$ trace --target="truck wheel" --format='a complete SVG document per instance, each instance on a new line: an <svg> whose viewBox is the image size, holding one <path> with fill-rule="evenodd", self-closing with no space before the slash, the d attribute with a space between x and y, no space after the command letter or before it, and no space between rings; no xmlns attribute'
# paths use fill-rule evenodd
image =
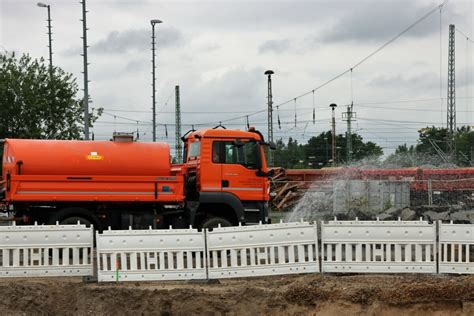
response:
<svg viewBox="0 0 474 316"><path fill-rule="evenodd" d="M73 225L79 223L87 226L88 227L92 225L91 221L85 218L77 216L73 216L75 217L68 217L60 221L59 224L64 225Z"/></svg>
<svg viewBox="0 0 474 316"><path fill-rule="evenodd" d="M219 223L221 227L227 227L232 226L232 223L226 219L221 217L207 217L202 221L200 226L201 226L202 229L207 229L210 231L212 231L214 227L215 228L219 227Z"/></svg>
<svg viewBox="0 0 474 316"><path fill-rule="evenodd" d="M93 226L96 230L100 229L98 222L92 213L85 209L77 207L71 207L63 209L56 213L51 214L48 220L48 224L54 225L57 221L59 224L68 225L76 224L78 222L87 226Z"/></svg>

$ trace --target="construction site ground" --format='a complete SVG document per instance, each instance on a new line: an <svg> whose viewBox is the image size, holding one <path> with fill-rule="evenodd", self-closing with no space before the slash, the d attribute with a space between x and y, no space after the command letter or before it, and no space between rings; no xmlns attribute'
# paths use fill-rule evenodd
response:
<svg viewBox="0 0 474 316"><path fill-rule="evenodd" d="M193 282L135 282L113 283L84 283L81 278L46 278L4 279L0 280L0 310L3 315L98 315L191 315L195 314L214 315L254 315L258 314L287 315L293 314L326 315L474 315L474 276L416 275L344 275L310 274L309 275L277 276L221 280L215 283Z"/></svg>

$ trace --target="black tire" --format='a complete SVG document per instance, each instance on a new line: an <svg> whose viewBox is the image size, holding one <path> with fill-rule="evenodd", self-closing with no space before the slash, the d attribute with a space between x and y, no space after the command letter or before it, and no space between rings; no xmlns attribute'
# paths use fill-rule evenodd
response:
<svg viewBox="0 0 474 316"><path fill-rule="evenodd" d="M69 207L52 214L51 215L48 220L48 224L54 225L57 222L64 225L68 224L72 225L77 224L78 220L81 224L85 224L87 226L93 226L95 230L100 229L97 219L91 212L86 209L77 207Z"/></svg>
<svg viewBox="0 0 474 316"><path fill-rule="evenodd" d="M201 223L200 228L205 229L209 229L207 230L212 231L214 227L215 228L219 227L219 223L221 227L226 227L233 226L231 222L228 220L224 218L220 217L206 217Z"/></svg>
<svg viewBox="0 0 474 316"><path fill-rule="evenodd" d="M63 219L58 223L61 225L74 225L78 223L85 225L88 227L89 227L92 225L91 221L83 217L75 216L71 216L73 217L67 217Z"/></svg>

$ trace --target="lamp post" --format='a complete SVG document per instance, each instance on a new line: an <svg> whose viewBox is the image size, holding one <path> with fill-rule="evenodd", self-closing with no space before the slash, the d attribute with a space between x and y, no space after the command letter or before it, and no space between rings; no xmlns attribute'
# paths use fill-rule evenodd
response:
<svg viewBox="0 0 474 316"><path fill-rule="evenodd" d="M162 23L162 21L157 19L154 19L149 22L151 22L152 30L152 90L153 88L152 95L152 113L153 117L152 122L153 126L152 133L153 138L153 142L156 142L156 93L155 80L156 82L155 73L155 25L161 23Z"/></svg>
<svg viewBox="0 0 474 316"><path fill-rule="evenodd" d="M52 66L53 68L52 59L52 35L51 28L52 30L51 22L50 9L50 5L40 2L37 3L38 6L43 8L47 8L48 18L48 26L49 46L49 58L50 70L50 74L52 74Z"/></svg>
<svg viewBox="0 0 474 316"><path fill-rule="evenodd" d="M333 103L329 105L332 109L332 165L334 168L336 161L336 138L335 131L336 133L335 126L335 109L337 106L337 105Z"/></svg>

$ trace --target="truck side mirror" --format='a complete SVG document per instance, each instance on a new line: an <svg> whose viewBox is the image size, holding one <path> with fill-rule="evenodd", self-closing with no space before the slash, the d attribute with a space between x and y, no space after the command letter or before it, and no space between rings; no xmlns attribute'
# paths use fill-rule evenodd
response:
<svg viewBox="0 0 474 316"><path fill-rule="evenodd" d="M262 157L260 150L260 144L257 142L255 143L257 156L256 163L256 168L260 173L261 171L263 166Z"/></svg>
<svg viewBox="0 0 474 316"><path fill-rule="evenodd" d="M258 152L259 154L257 155L256 166L257 169L260 170L262 169L262 158L260 154L260 152Z"/></svg>

